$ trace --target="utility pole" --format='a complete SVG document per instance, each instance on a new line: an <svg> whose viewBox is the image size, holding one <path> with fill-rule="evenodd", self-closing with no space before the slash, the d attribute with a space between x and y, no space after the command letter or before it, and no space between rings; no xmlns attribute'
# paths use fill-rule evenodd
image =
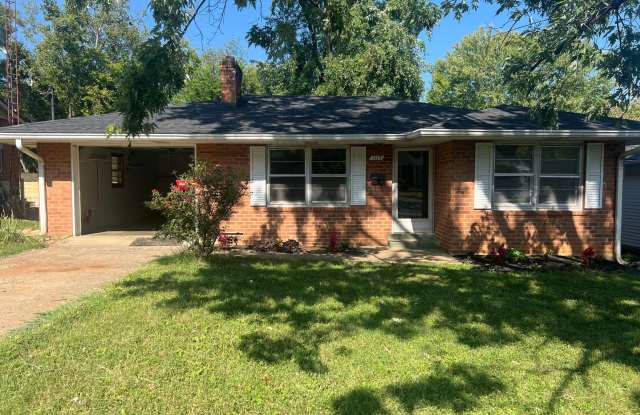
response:
<svg viewBox="0 0 640 415"><path fill-rule="evenodd" d="M5 0L5 42L6 60L7 118L9 125L16 125L20 123L20 103L19 80L19 56L18 43L16 40L17 29L16 18L16 0Z"/></svg>

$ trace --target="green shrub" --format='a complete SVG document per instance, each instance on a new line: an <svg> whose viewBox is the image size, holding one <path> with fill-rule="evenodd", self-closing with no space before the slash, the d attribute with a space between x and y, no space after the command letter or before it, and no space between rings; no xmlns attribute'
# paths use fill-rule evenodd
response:
<svg viewBox="0 0 640 415"><path fill-rule="evenodd" d="M527 259L527 255L522 252L514 248L509 248L506 255L508 260L509 261L513 263L521 263L526 261Z"/></svg>
<svg viewBox="0 0 640 415"><path fill-rule="evenodd" d="M156 190L152 190L152 200L146 204L150 209L158 211L164 216L165 220L159 233L162 236L175 239L181 242L186 242L194 253L199 256L208 256L213 252L215 241L220 237L222 222L230 218L234 208L246 190L242 177L234 170L202 161L197 161L190 166L189 171L181 176L171 187L170 191L165 196Z"/></svg>

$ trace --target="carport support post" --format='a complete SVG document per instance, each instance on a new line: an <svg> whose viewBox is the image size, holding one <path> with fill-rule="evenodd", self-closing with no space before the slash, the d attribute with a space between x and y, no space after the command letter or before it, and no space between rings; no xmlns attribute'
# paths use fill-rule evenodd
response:
<svg viewBox="0 0 640 415"><path fill-rule="evenodd" d="M20 152L36 160L38 165L39 204L38 208L39 212L39 217L40 231L43 236L47 233L47 208L46 193L45 170L45 164L43 158L29 149L23 146L22 139L16 139L15 145Z"/></svg>

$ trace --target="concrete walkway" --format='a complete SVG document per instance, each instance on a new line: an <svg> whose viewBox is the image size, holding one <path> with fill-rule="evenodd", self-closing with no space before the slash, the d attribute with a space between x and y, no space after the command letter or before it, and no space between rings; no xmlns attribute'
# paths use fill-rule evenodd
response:
<svg viewBox="0 0 640 415"><path fill-rule="evenodd" d="M58 306L97 289L108 282L118 280L135 269L156 258L175 252L180 248L173 246L130 246L135 239L152 236L151 232L106 232L98 234L66 239L52 243L49 247L0 259L0 335L19 327L42 313L49 311Z"/></svg>

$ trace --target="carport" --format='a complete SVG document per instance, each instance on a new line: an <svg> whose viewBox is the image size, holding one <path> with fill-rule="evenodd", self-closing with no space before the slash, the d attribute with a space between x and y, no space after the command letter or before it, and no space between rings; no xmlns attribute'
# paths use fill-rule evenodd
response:
<svg viewBox="0 0 640 415"><path fill-rule="evenodd" d="M152 230L158 227L161 219L157 214L146 207L144 203L150 199L152 188L165 193L176 177L186 171L194 156L194 148L96 147L86 147L80 146L77 153L78 173L74 181L75 188L79 190L76 199L79 203L74 212L76 223L80 223L79 235L89 234L99 232L119 230Z"/></svg>

